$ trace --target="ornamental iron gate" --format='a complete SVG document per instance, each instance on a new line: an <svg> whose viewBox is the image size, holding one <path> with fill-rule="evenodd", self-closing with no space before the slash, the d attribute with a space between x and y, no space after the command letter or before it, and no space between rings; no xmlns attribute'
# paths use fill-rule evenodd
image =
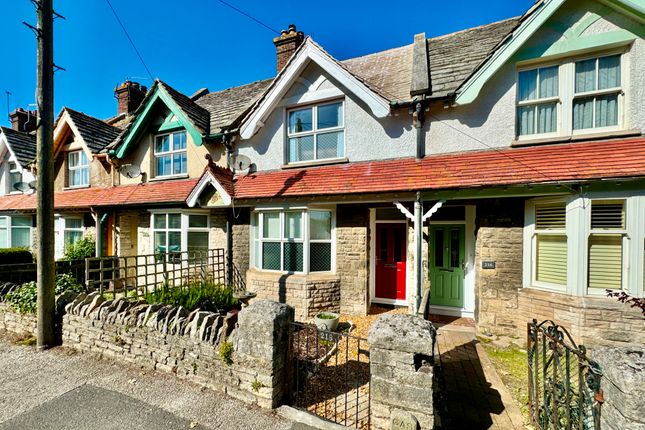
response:
<svg viewBox="0 0 645 430"><path fill-rule="evenodd" d="M598 364L587 357L585 346L576 344L566 329L549 320L538 323L535 319L527 325L529 410L532 421L541 430L577 429L582 430L599 430L601 407L603 400L601 385L602 372Z"/></svg>
<svg viewBox="0 0 645 430"><path fill-rule="evenodd" d="M290 347L289 356L291 361L290 396L291 405L302 409L333 422L349 427L360 429L370 429L370 377L368 345L366 339L351 335L342 331L348 328L341 323L337 332L319 329L315 325L293 322L290 327Z"/></svg>

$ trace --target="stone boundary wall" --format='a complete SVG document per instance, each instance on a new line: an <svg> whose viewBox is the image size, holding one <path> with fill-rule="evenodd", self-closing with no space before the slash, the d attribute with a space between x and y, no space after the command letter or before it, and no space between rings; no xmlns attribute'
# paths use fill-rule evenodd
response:
<svg viewBox="0 0 645 430"><path fill-rule="evenodd" d="M106 301L99 294L81 295L64 309L68 312L63 318L62 336L64 345L82 352L87 352L174 374L212 389L221 391L246 402L269 408L277 407L286 393L286 370L288 343L288 323L293 321L293 309L284 304L267 301L257 301L238 313L219 314L197 310L189 313L183 307L154 305L120 299ZM233 347L229 361L220 354L222 345Z"/></svg>
<svg viewBox="0 0 645 430"><path fill-rule="evenodd" d="M436 388L434 363L432 363L434 326L428 321L414 315L390 314L379 317L370 328L368 339L370 347L371 401L372 425L374 429L407 428L416 429L414 422L418 421L422 430L433 429L435 424L434 393Z"/></svg>
<svg viewBox="0 0 645 430"><path fill-rule="evenodd" d="M544 320L551 320L567 329L576 342L580 343L590 348L601 345L612 346L645 345L645 319L639 310L612 298L604 297L576 296L528 288L523 288L518 291L517 331L516 335L526 339L526 323L535 318L540 322Z"/></svg>
<svg viewBox="0 0 645 430"><path fill-rule="evenodd" d="M35 314L21 314L13 310L5 303L0 303L0 331L6 331L21 335L29 335L36 336L37 330L37 319Z"/></svg>
<svg viewBox="0 0 645 430"><path fill-rule="evenodd" d="M335 275L315 274L303 275L297 274L293 275L269 272L262 272L251 268L247 273L247 289L257 293L257 299L266 299L288 304L295 309L295 318L299 321L305 321L324 311L331 312L340 312L341 289L339 277Z"/></svg>

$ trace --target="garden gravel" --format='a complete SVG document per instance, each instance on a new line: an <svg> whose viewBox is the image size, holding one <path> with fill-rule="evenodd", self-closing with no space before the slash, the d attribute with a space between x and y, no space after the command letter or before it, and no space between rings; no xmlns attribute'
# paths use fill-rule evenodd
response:
<svg viewBox="0 0 645 430"><path fill-rule="evenodd" d="M247 430L282 429L286 430L292 428L292 423L272 413L230 398L224 394L200 387L190 382L181 380L172 375L138 369L127 364L109 360L100 360L92 354L80 354L68 349L61 347L38 353L34 347L16 345L0 334L0 429L4 423L86 385L122 394L126 400L130 398L167 412L200 428L213 429L242 429ZM106 404L107 408L115 415L119 414L118 406ZM69 404L69 414L76 413L74 404Z"/></svg>

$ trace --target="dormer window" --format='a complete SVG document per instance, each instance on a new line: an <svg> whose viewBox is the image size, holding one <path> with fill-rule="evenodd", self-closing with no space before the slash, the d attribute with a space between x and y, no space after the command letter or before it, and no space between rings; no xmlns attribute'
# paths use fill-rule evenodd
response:
<svg viewBox="0 0 645 430"><path fill-rule="evenodd" d="M70 152L68 154L68 187L80 187L89 185L89 159L83 150Z"/></svg>
<svg viewBox="0 0 645 430"><path fill-rule="evenodd" d="M187 173L187 156L186 131L179 131L155 136L154 152L155 164L156 177L182 175Z"/></svg>
<svg viewBox="0 0 645 430"><path fill-rule="evenodd" d="M332 159L344 157L345 152L344 141L343 101L335 101L302 108L293 109L288 111L287 150L287 157L288 163L293 163Z"/></svg>
<svg viewBox="0 0 645 430"><path fill-rule="evenodd" d="M9 192L16 192L15 184L22 182L22 173L15 162L9 162Z"/></svg>

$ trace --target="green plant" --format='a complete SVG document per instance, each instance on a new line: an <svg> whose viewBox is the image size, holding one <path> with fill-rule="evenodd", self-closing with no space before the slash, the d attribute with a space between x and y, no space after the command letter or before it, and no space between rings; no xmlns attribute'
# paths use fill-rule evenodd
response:
<svg viewBox="0 0 645 430"><path fill-rule="evenodd" d="M117 334L116 333L113 337L113 342L118 345L121 346L122 346L126 343L125 342L121 336Z"/></svg>
<svg viewBox="0 0 645 430"><path fill-rule="evenodd" d="M4 264L16 264L33 263L33 255L28 249L24 248L4 248L0 250L0 260Z"/></svg>
<svg viewBox="0 0 645 430"><path fill-rule="evenodd" d="M193 374L196 374L197 372L198 367L196 362L193 362L192 365Z"/></svg>
<svg viewBox="0 0 645 430"><path fill-rule="evenodd" d="M64 256L63 259L68 261L77 260L84 260L85 258L94 257L95 255L96 244L94 239L90 236L85 236L72 244L68 244L65 248Z"/></svg>
<svg viewBox="0 0 645 430"><path fill-rule="evenodd" d="M11 293L7 294L5 299L9 306L22 314L35 313L36 309L37 295L37 286L35 281L31 281L22 285L22 286Z"/></svg>
<svg viewBox="0 0 645 430"><path fill-rule="evenodd" d="M330 314L322 313L317 315L317 318L324 319L334 319L338 318L338 316L333 314Z"/></svg>
<svg viewBox="0 0 645 430"><path fill-rule="evenodd" d="M233 349L233 345L231 342L224 340L220 345L219 350L219 354L220 358L225 364L230 365L233 363L232 357Z"/></svg>
<svg viewBox="0 0 645 430"><path fill-rule="evenodd" d="M251 387L254 392L259 392L260 389L266 387L263 383L256 378L253 382L252 381Z"/></svg>
<svg viewBox="0 0 645 430"><path fill-rule="evenodd" d="M34 336L30 335L25 336L17 339L16 342L21 345L24 346L32 346L36 345L37 340Z"/></svg>
<svg viewBox="0 0 645 430"><path fill-rule="evenodd" d="M197 309L208 311L216 312L229 309L237 305L238 301L233 296L232 289L225 287L221 285L206 281L207 282L195 282L187 284L181 287L171 287L164 285L144 295L144 299L149 303L155 303L181 306L190 311Z"/></svg>
<svg viewBox="0 0 645 430"><path fill-rule="evenodd" d="M62 292L71 291L79 293L85 291L85 287L81 284L70 274L57 274L55 282L55 294L58 295L64 293Z"/></svg>

